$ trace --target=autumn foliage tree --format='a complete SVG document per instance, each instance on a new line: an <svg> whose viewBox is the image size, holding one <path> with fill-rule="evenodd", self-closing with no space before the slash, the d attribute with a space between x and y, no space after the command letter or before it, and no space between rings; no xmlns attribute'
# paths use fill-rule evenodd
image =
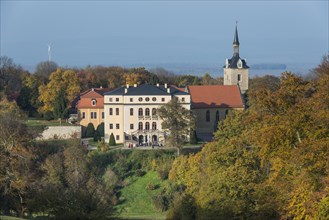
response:
<svg viewBox="0 0 329 220"><path fill-rule="evenodd" d="M192 196L196 210L196 219L325 219L328 215L328 209L324 208L328 203L329 199L329 165L328 161L329 155L329 92L329 72L328 57L325 57L321 64L314 70L314 77L307 81L301 77L289 72L283 73L276 88L264 86L249 91L250 101L250 107L245 112L232 112L225 121L219 123L218 129L215 134L215 141L206 145L200 153L187 157L179 157L175 162L169 176L171 180L186 187L187 195Z"/></svg>
<svg viewBox="0 0 329 220"><path fill-rule="evenodd" d="M61 98L65 100L66 104L65 109L69 108L71 103L76 97L79 94L80 90L79 80L76 73L70 70L64 70L60 68L51 74L49 79L49 83L45 85L41 85L39 88L39 101L43 104L38 110L42 113L50 112L54 112L56 104L60 101ZM62 93L64 97L59 97L58 94Z"/></svg>

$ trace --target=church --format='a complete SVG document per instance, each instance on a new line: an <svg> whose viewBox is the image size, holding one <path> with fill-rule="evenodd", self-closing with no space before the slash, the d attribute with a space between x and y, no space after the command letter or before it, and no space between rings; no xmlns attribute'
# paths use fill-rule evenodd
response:
<svg viewBox="0 0 329 220"><path fill-rule="evenodd" d="M165 142L166 133L161 127L162 120L157 116L157 110L174 98L178 100L185 108L192 111L196 117L196 132L199 139L206 141L212 140L213 134L217 129L218 122L225 119L230 110L244 110L244 105L243 96L248 89L248 66L245 59L240 58L239 51L239 42L237 26L236 25L233 43L233 55L231 59L226 59L224 67L224 85L211 85L189 86L185 88L178 88L172 85L155 85L145 84L129 86L129 85L123 86L111 91L95 93L96 89L92 89L92 91L85 94L82 100L78 105L79 110L82 115L81 125L84 125L87 120L93 120L94 126L98 123L104 122L104 136L105 142L109 142L110 135L113 134L117 143L122 143L126 146L145 145L149 145L155 143L162 146ZM98 110L94 113L96 107L96 103L100 103L102 111ZM88 99L92 107L88 110ZM95 121L101 114L101 120Z"/></svg>

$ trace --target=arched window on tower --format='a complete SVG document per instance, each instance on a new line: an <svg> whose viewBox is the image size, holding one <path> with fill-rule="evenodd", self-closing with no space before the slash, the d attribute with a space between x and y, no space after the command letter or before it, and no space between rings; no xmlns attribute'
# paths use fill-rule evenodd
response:
<svg viewBox="0 0 329 220"><path fill-rule="evenodd" d="M206 122L210 122L210 111L208 109L206 112Z"/></svg>

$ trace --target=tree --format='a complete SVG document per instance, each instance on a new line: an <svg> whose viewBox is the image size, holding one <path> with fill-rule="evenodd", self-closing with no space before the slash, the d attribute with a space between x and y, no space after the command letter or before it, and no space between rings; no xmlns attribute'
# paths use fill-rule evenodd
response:
<svg viewBox="0 0 329 220"><path fill-rule="evenodd" d="M179 153L183 146L183 144L187 139L189 135L191 130L195 128L195 118L191 111L186 109L180 104L176 98L173 98L172 100L163 106L159 110L159 115L162 120L162 128L170 133L166 141L169 141L165 144L168 144L174 147L177 147Z"/></svg>
<svg viewBox="0 0 329 220"><path fill-rule="evenodd" d="M115 146L116 144L116 143L113 133L111 133L109 141L109 146Z"/></svg>
<svg viewBox="0 0 329 220"><path fill-rule="evenodd" d="M98 125L96 130L99 132L100 136L100 137L104 137L104 122L102 122L102 123Z"/></svg>
<svg viewBox="0 0 329 220"><path fill-rule="evenodd" d="M27 112L29 116L34 116L37 112L38 107L40 106L40 102L38 100L39 93L38 91L38 87L39 87L41 82L33 75L27 75L23 81L23 85L20 91L20 93L17 99L17 103L18 105L22 110Z"/></svg>
<svg viewBox="0 0 329 220"><path fill-rule="evenodd" d="M51 74L51 73L55 72L58 67L58 66L55 62L51 61L46 61L38 63L36 67L35 76L41 80L41 81L45 83L48 82L49 78Z"/></svg>
<svg viewBox="0 0 329 220"><path fill-rule="evenodd" d="M197 135L195 130L191 130L190 135L190 143L193 144L197 144L198 140L197 142Z"/></svg>
<svg viewBox="0 0 329 220"><path fill-rule="evenodd" d="M94 137L95 129L93 123L89 123L87 126L85 133L85 137L88 138L92 138Z"/></svg>
<svg viewBox="0 0 329 220"><path fill-rule="evenodd" d="M93 138L94 141L97 142L101 140L101 137L99 132L97 131L99 130L95 130Z"/></svg>
<svg viewBox="0 0 329 220"><path fill-rule="evenodd" d="M66 104L65 108L68 109L70 105L75 98L79 94L80 90L79 80L76 73L70 70L65 71L59 68L54 72L50 75L50 82L46 85L41 85L39 88L39 100L43 105L37 110L41 113L44 113L48 111L53 112L57 101L60 98L57 93L63 92L63 96L66 100Z"/></svg>
<svg viewBox="0 0 329 220"><path fill-rule="evenodd" d="M68 116L67 101L65 97L65 94L63 90L60 90L57 94L55 101L54 109L53 114L55 118L66 118Z"/></svg>
<svg viewBox="0 0 329 220"><path fill-rule="evenodd" d="M7 215L12 210L22 217L26 209L26 204L29 193L35 180L33 170L33 161L32 163L33 154L32 148L29 143L31 138L25 125L22 121L20 110L14 102L9 102L6 100L0 101L0 120L1 124L0 129L0 193L2 209L3 213Z"/></svg>

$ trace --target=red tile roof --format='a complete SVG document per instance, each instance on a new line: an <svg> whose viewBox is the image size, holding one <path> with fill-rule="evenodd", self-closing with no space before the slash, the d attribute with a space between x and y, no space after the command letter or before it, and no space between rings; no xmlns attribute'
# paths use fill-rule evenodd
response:
<svg viewBox="0 0 329 220"><path fill-rule="evenodd" d="M234 108L242 108L244 107L242 99L238 85L207 85L205 86L189 86L188 88L191 95L192 103L192 108L223 108L227 107Z"/></svg>
<svg viewBox="0 0 329 220"><path fill-rule="evenodd" d="M111 89L105 88L92 88L94 89L89 89L86 91L81 93L80 95L80 99L77 104L77 108L102 108L104 107L104 103L103 94L109 91L111 91ZM92 100L95 99L96 99L96 105L94 106L92 106Z"/></svg>

